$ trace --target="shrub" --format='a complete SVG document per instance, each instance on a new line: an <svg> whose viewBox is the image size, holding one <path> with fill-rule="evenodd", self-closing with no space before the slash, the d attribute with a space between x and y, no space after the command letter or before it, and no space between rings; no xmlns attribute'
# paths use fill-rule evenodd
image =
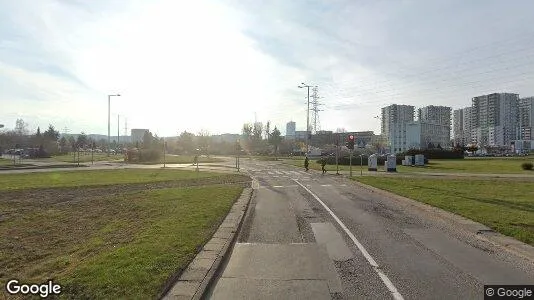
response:
<svg viewBox="0 0 534 300"><path fill-rule="evenodd" d="M523 170L533 170L534 166L534 164L530 162L523 162L521 166Z"/></svg>
<svg viewBox="0 0 534 300"><path fill-rule="evenodd" d="M161 151L154 149L141 149L143 150L139 150L139 162L151 162L156 161L160 159L162 155Z"/></svg>
<svg viewBox="0 0 534 300"><path fill-rule="evenodd" d="M405 152L397 154L397 157L403 157L407 155L414 156L418 154L423 154L425 157L425 159L464 159L464 154L462 149L457 148L452 150L434 149L430 149L418 150L412 149Z"/></svg>

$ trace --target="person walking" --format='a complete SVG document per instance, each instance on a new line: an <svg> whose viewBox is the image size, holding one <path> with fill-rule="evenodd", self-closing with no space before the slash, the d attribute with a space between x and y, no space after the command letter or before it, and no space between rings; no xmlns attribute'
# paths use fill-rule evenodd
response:
<svg viewBox="0 0 534 300"><path fill-rule="evenodd" d="M307 156L305 157L304 166L307 172L309 169L309 160Z"/></svg>
<svg viewBox="0 0 534 300"><path fill-rule="evenodd" d="M324 174L326 173L326 169L325 168L326 162L327 162L325 157L323 156L321 160L322 172Z"/></svg>

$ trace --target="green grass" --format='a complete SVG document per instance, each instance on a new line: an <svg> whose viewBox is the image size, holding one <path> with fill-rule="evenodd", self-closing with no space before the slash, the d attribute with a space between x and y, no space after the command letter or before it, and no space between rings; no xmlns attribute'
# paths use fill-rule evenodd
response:
<svg viewBox="0 0 534 300"><path fill-rule="evenodd" d="M197 178L202 178L221 175L220 174L209 172L198 172L181 170L159 169L122 169L118 170L98 170L76 171L65 171L34 173L6 174L0 173L0 190L14 190L32 188L42 188L65 187L102 185L164 181Z"/></svg>
<svg viewBox="0 0 534 300"><path fill-rule="evenodd" d="M194 155L166 155L165 158L165 163L168 164L192 164L194 160ZM222 162L223 160L216 158L212 157L200 156L199 159L199 163L209 163ZM156 161L144 162L138 163L141 164L163 164L163 156L162 158Z"/></svg>
<svg viewBox="0 0 534 300"><path fill-rule="evenodd" d="M93 155L90 153L80 153L79 158L79 162L91 162L92 160L97 161L115 161L119 160L124 161L124 156L120 154L107 156L107 153L93 153ZM76 158L74 158L74 154L73 153L69 154L66 154L53 156L52 159L56 161L63 162L68 162L72 163L78 161L78 154L76 154Z"/></svg>
<svg viewBox="0 0 534 300"><path fill-rule="evenodd" d="M114 195L88 195L69 201L58 201L51 194L48 198L38 197L31 199L9 199L3 202L3 219L0 225L0 283L4 287L8 278L16 278L24 282L42 282L51 278L62 286L62 298L81 299L156 299L166 281L177 271L184 268L214 232L244 188L237 186L204 186L196 188L172 188Z"/></svg>
<svg viewBox="0 0 534 300"><path fill-rule="evenodd" d="M410 178L374 176L365 176L354 179L359 181L421 202L426 203L463 216L486 225L499 232L534 246L534 182L511 180L489 180Z"/></svg>
<svg viewBox="0 0 534 300"><path fill-rule="evenodd" d="M485 173L490 174L519 174L534 175L534 171L528 171L522 170L521 165L524 162L534 162L534 158L530 157L496 158L478 158L474 159L470 158L464 159L454 159L450 160L444 159L441 160L437 159L430 160L430 164L425 167L412 167L397 165L397 172L402 173L432 172L437 173L476 173L481 174ZM285 159L284 157L283 162L290 165L296 166L300 168L304 168L304 159ZM310 169L321 170L321 166L315 159L311 159L309 165ZM336 165L326 165L325 169L328 171L336 171ZM343 165L339 165L339 171L349 171L349 166ZM353 166L353 171L358 171L361 165L357 164ZM381 170L384 166L378 166ZM367 169L366 163L363 168Z"/></svg>
<svg viewBox="0 0 534 300"><path fill-rule="evenodd" d="M427 167L421 168L398 166L397 170L400 172L412 172L461 173L477 173L500 174L529 174L534 175L534 172L522 170L521 165L524 162L533 162L534 158L530 157L519 157L515 158L471 158L455 160L431 160Z"/></svg>

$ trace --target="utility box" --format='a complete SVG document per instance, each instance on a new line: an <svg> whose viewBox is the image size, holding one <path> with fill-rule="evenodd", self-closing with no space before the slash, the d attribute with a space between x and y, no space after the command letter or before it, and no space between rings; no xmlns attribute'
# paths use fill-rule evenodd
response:
<svg viewBox="0 0 534 300"><path fill-rule="evenodd" d="M387 161L385 162L385 166L386 172L396 172L396 156L394 155L388 155L387 157Z"/></svg>
<svg viewBox="0 0 534 300"><path fill-rule="evenodd" d="M377 171L377 158L378 158L377 154L373 154L368 157L368 171Z"/></svg>
<svg viewBox="0 0 534 300"><path fill-rule="evenodd" d="M405 161L404 159L405 164L403 165L408 166L412 166L414 164L413 161L413 156L405 156Z"/></svg>
<svg viewBox="0 0 534 300"><path fill-rule="evenodd" d="M423 154L417 154L419 155L415 155L415 166L425 166L425 159Z"/></svg>

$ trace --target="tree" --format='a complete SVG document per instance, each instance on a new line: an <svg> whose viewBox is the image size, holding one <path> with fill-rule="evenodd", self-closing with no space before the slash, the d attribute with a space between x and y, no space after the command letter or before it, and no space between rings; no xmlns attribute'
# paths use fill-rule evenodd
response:
<svg viewBox="0 0 534 300"><path fill-rule="evenodd" d="M201 130L198 134L198 144L201 150L202 152L203 150L206 154L210 153L208 151L211 141L211 138L209 132L206 130Z"/></svg>
<svg viewBox="0 0 534 300"><path fill-rule="evenodd" d="M442 148L442 147L439 142L436 148L441 150Z"/></svg>
<svg viewBox="0 0 534 300"><path fill-rule="evenodd" d="M263 126L262 123L258 122L255 122L253 128L252 136L254 140L258 141L262 139Z"/></svg>
<svg viewBox="0 0 534 300"><path fill-rule="evenodd" d="M272 144L275 148L275 157L277 156L278 150L279 147L282 141L281 133L280 132L277 128L276 125L273 131L270 135L269 143ZM277 159L276 157L275 159Z"/></svg>
<svg viewBox="0 0 534 300"><path fill-rule="evenodd" d="M68 145L70 146L72 151L75 151L76 147L76 141L75 139L72 135L68 137L67 142L68 140Z"/></svg>
<svg viewBox="0 0 534 300"><path fill-rule="evenodd" d="M41 137L40 126L39 128L38 126L37 131L35 135L38 139L39 138Z"/></svg>
<svg viewBox="0 0 534 300"><path fill-rule="evenodd" d="M87 144L88 146L88 139L85 133L84 132L80 132L82 133L78 136L76 143L77 143L77 147L81 147L84 148Z"/></svg>
<svg viewBox="0 0 534 300"><path fill-rule="evenodd" d="M267 121L267 122L265 126L265 139L268 140L270 139L271 132L270 131L270 121Z"/></svg>
<svg viewBox="0 0 534 300"><path fill-rule="evenodd" d="M145 131L144 135L143 136L143 148L145 149L149 149L152 145L153 140L153 136L151 132L150 134L150 131Z"/></svg>
<svg viewBox="0 0 534 300"><path fill-rule="evenodd" d="M479 150L477 149L479 149L477 145L473 144L469 144L467 147L467 151L474 153L475 152Z"/></svg>
<svg viewBox="0 0 534 300"><path fill-rule="evenodd" d="M250 139L252 136L253 128L251 124L249 123L245 123L243 126L242 130L242 134L246 139Z"/></svg>
<svg viewBox="0 0 534 300"><path fill-rule="evenodd" d="M183 131L179 136L177 142L177 147L180 152L184 152L188 154L193 153L196 148L196 146L194 142L195 135L186 131Z"/></svg>
<svg viewBox="0 0 534 300"><path fill-rule="evenodd" d="M28 127L27 123L24 122L23 119L17 119L16 121L15 130L14 130L17 135L22 135L20 136L26 135L28 134L28 130L27 127Z"/></svg>
<svg viewBox="0 0 534 300"><path fill-rule="evenodd" d="M55 130L54 126L51 124L49 124L49 126L47 130L43 133L43 137L48 141L51 141L56 142L59 138L60 134L59 132Z"/></svg>
<svg viewBox="0 0 534 300"><path fill-rule="evenodd" d="M60 152L64 152L67 148L67 140L64 135L59 141L60 151Z"/></svg>

